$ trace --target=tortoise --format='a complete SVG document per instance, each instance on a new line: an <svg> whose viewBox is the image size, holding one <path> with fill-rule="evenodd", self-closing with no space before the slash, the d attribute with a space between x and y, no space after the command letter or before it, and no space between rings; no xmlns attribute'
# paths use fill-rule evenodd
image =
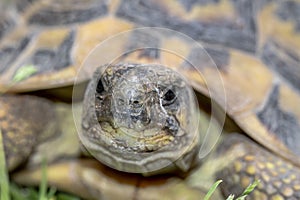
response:
<svg viewBox="0 0 300 200"><path fill-rule="evenodd" d="M300 199L299 121L300 117L299 100L299 57L300 53L299 20L299 1L294 0L282 1L227 1L223 0L175 1L132 1L128 0L112 1L99 0L89 1L66 1L62 3L54 0L15 1L12 5L2 6L0 28L0 90L6 93L1 96L1 128L9 170L14 170L27 159L28 170L14 173L12 179L22 184L38 184L40 178L38 169L34 168L34 164L46 153L49 164L48 169L49 183L62 189L90 198L115 199L119 198L138 199L180 199L184 198L201 199L201 183L209 173L201 171L201 166L208 168L215 166L214 176L223 179L227 183L221 185L222 194L226 196L230 193L239 193L252 181L259 178L262 182L249 198L256 199ZM100 48L100 53L90 55L91 59L85 65L98 66L110 62L113 55L122 55L114 61L124 63L107 65L137 69L144 69L144 77L148 76L145 66L174 74L157 64L162 64L180 73L193 88L218 103L237 126L234 130L240 133L222 134L222 138L212 161L205 162L202 160L195 162L197 155L194 150L204 146L209 138L201 145L196 144L185 153L192 158L180 161L188 166L178 165L181 171L176 174L145 177L132 172L141 172L141 164L134 166L127 164L112 167L131 173L119 172L103 165L93 158L79 158L79 142L74 136L76 131L69 117L71 105L61 104L57 105L44 98L19 94L7 94L63 87L88 80L96 67L80 69L81 64L95 46L112 35L140 27L161 27L178 31L186 36L178 37L178 34L147 34L139 29L113 40ZM104 84L97 87L102 81L97 71L87 90L100 100L98 107L101 107L101 93L106 91L109 86ZM16 82L16 75L28 66L35 69L33 74L23 80ZM188 97L190 89L184 86L183 92L188 95L169 93L171 97L180 99L184 106L192 104L181 100ZM185 40L187 35L197 42L201 42L215 64L211 64L202 48ZM136 147L129 150L147 150L155 156L155 148L160 149L163 143L153 145L150 140L153 149ZM92 151L92 155L100 155L107 149L96 145L100 152ZM179 56L162 50L176 49ZM168 125L167 132L174 136L176 132ZM108 159L114 159L112 154L103 163L110 164ZM160 88L166 95L170 88ZM34 93L44 96L44 92L39 91ZM99 119L107 118L98 113ZM140 124L144 119L135 119ZM83 107L91 105L85 101ZM170 124L181 124L173 120ZM206 97L200 96L200 103ZM112 111L102 107L102 111ZM117 83L118 87L127 85ZM185 126L193 131L194 127ZM64 156L67 160L58 160ZM92 98L87 94L86 99ZM210 106L204 103L205 108Z"/></svg>

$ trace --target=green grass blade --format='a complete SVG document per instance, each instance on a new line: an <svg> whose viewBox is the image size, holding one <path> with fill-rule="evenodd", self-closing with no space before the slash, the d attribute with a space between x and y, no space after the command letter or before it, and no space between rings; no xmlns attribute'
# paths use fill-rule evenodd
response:
<svg viewBox="0 0 300 200"><path fill-rule="evenodd" d="M38 71L36 67L32 65L25 65L21 67L16 71L16 73L13 78L13 82L16 83L21 81L29 77L34 74Z"/></svg>
<svg viewBox="0 0 300 200"><path fill-rule="evenodd" d="M42 178L39 189L39 200L45 200L49 199L47 197L47 168L46 161L47 160L43 159L42 164Z"/></svg>
<svg viewBox="0 0 300 200"><path fill-rule="evenodd" d="M213 184L209 190L204 198L204 200L209 200L212 195L215 191L218 186L222 181L223 180L219 180Z"/></svg>
<svg viewBox="0 0 300 200"><path fill-rule="evenodd" d="M11 198L14 200L24 200L24 196L20 190L17 185L13 184L10 185L10 190Z"/></svg>
<svg viewBox="0 0 300 200"><path fill-rule="evenodd" d="M10 200L9 190L9 186L8 171L6 167L5 155L3 141L1 127L0 129L0 200Z"/></svg>
<svg viewBox="0 0 300 200"><path fill-rule="evenodd" d="M28 200L37 200L39 197L39 195L37 191L33 188L26 188L25 191L26 189L26 194L25 198L22 200L26 200L25 199Z"/></svg>
<svg viewBox="0 0 300 200"><path fill-rule="evenodd" d="M10 188L11 199L14 200L37 200L39 197L38 192L33 188L24 188L20 187L17 185L13 183L11 183Z"/></svg>
<svg viewBox="0 0 300 200"><path fill-rule="evenodd" d="M50 200L55 199L55 195L57 191L57 189L53 187L50 187L49 191L47 195L47 199L52 199Z"/></svg>
<svg viewBox="0 0 300 200"><path fill-rule="evenodd" d="M232 194L228 196L226 200L234 200L234 195Z"/></svg>
<svg viewBox="0 0 300 200"><path fill-rule="evenodd" d="M241 195L241 196L236 199L237 200L244 200L255 188L259 183L260 182L259 180L255 180L254 182L247 187Z"/></svg>
<svg viewBox="0 0 300 200"><path fill-rule="evenodd" d="M80 198L78 197L76 197L72 195L62 193L57 195L57 200L80 200Z"/></svg>

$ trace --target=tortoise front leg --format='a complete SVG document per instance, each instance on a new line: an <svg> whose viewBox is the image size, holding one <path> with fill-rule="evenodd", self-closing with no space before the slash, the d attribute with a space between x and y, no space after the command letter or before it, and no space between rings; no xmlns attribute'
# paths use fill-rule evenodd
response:
<svg viewBox="0 0 300 200"><path fill-rule="evenodd" d="M232 134L225 138L219 148L218 151L223 158L224 155L229 158L230 162L216 174L218 179L223 179L225 184L221 184L221 189L224 196L234 193L235 194L241 194L242 192L248 185L256 180L260 180L259 185L249 197L249 199L263 199L277 200L290 199L288 200L300 199L300 169L292 164L288 161L280 157L273 154L244 136L237 134Z"/></svg>

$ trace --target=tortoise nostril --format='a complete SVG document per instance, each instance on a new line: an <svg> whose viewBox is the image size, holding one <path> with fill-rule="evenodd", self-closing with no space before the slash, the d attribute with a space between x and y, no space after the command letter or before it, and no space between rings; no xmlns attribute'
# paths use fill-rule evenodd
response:
<svg viewBox="0 0 300 200"><path fill-rule="evenodd" d="M143 102L138 100L131 100L130 103L133 109L138 109L142 108L143 104Z"/></svg>
<svg viewBox="0 0 300 200"><path fill-rule="evenodd" d="M178 131L179 127L179 123L175 117L171 116L172 117L168 117L166 120L165 127L165 129L169 130L172 134L176 135L176 134Z"/></svg>
<svg viewBox="0 0 300 200"><path fill-rule="evenodd" d="M147 115L146 113L142 112L141 114L137 115L132 115L130 116L132 120L134 123L141 122L144 126L150 123L151 121L151 120Z"/></svg>

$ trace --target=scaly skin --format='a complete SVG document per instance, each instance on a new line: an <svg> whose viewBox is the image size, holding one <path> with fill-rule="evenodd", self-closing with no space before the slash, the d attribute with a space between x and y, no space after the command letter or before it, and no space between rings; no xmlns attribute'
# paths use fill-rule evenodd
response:
<svg viewBox="0 0 300 200"><path fill-rule="evenodd" d="M230 157L231 160L225 168L217 173L218 179L222 179L226 184L220 185L225 196L232 193L239 194L250 184L256 180L261 180L258 186L248 198L253 199L287 200L298 199L300 198L300 169L289 162L273 154L244 136L236 134L231 134L225 138L218 150L222 157ZM226 151L226 153L221 153Z"/></svg>
<svg viewBox="0 0 300 200"><path fill-rule="evenodd" d="M53 104L49 101L36 97L28 96L0 95L0 126L3 138L4 147L8 169L12 170L26 160L38 144L48 139L57 133L57 125L55 119L56 113L55 113Z"/></svg>

